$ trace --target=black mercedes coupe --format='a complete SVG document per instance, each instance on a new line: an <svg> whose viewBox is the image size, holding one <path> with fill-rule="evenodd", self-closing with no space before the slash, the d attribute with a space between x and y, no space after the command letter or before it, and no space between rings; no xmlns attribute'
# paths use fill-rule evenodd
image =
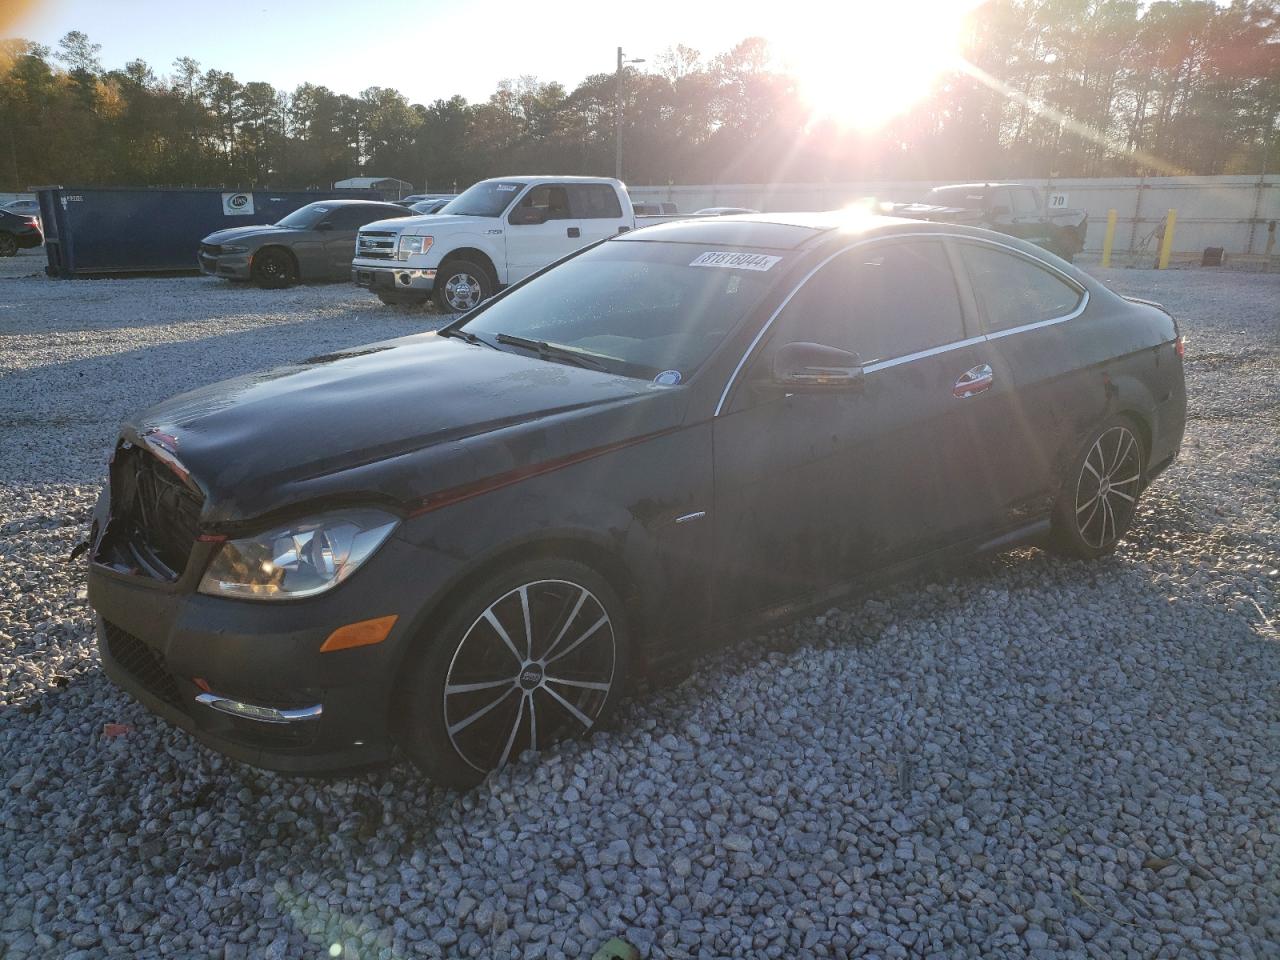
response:
<svg viewBox="0 0 1280 960"><path fill-rule="evenodd" d="M350 769L403 753L436 782L465 787L522 752L599 725L634 677L665 668L728 629L798 614L869 583L945 562L1034 542L1081 559L1109 553L1127 530L1144 487L1177 456L1186 417L1181 338L1173 318L1157 305L1124 298L1037 246L980 229L857 215L773 214L662 223L592 245L518 284L441 330L368 346L197 389L156 406L123 425L91 531L89 589L106 673L144 704L217 750L259 766L302 773Z"/></svg>

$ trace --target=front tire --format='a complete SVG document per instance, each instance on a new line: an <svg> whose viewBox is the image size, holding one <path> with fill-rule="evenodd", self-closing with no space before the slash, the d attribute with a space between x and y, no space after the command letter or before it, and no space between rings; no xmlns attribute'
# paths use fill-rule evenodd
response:
<svg viewBox="0 0 1280 960"><path fill-rule="evenodd" d="M461 313L469 311L494 293L494 284L487 270L473 262L461 259L444 262L437 272L433 295L436 305L442 313Z"/></svg>
<svg viewBox="0 0 1280 960"><path fill-rule="evenodd" d="M292 258L285 250L278 248L269 248L254 255L251 274L253 281L260 287L266 289L282 288L292 285L297 279L295 266Z"/></svg>
<svg viewBox="0 0 1280 960"><path fill-rule="evenodd" d="M0 257L14 257L18 252L18 247L16 238L12 234L5 232L0 232Z"/></svg>
<svg viewBox="0 0 1280 960"><path fill-rule="evenodd" d="M1052 518L1051 544L1058 553L1084 559L1094 559L1112 552L1132 522L1145 477L1145 452L1139 431L1133 421L1125 417L1117 417L1108 421L1095 431L1074 459L1058 495Z"/></svg>
<svg viewBox="0 0 1280 960"><path fill-rule="evenodd" d="M588 733L615 708L626 679L629 645L623 605L608 582L592 569L573 560L528 560L491 576L476 586L423 640L423 647L406 666L397 696L396 739L417 768L436 783L453 788L469 788L528 749L540 749L563 737Z"/></svg>

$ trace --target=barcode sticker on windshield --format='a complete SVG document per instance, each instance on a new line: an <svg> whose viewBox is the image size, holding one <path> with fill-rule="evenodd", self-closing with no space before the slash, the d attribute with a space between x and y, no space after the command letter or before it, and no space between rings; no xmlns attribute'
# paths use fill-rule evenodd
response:
<svg viewBox="0 0 1280 960"><path fill-rule="evenodd" d="M696 267L716 267L762 271L767 271L783 258L776 256L719 251L711 251L701 254L688 265Z"/></svg>

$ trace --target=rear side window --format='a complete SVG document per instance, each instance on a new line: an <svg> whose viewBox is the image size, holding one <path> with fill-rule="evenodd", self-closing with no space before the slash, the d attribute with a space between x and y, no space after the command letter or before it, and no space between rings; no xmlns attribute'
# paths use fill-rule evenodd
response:
<svg viewBox="0 0 1280 960"><path fill-rule="evenodd" d="M1083 297L1080 291L1048 270L1038 266L1029 260L990 246L971 243L960 243L960 251L985 323L986 332L990 333L1065 316L1075 310Z"/></svg>
<svg viewBox="0 0 1280 960"><path fill-rule="evenodd" d="M400 213L392 214L387 207L369 207L360 205L335 208L326 219L338 230L354 230L370 222L402 214L404 208L394 208Z"/></svg>
<svg viewBox="0 0 1280 960"><path fill-rule="evenodd" d="M614 189L607 184L572 184L567 187L569 194L572 217L579 219L616 219L622 216L621 206Z"/></svg>
<svg viewBox="0 0 1280 960"><path fill-rule="evenodd" d="M857 353L864 364L891 359L964 339L963 318L957 290L948 258L939 241L870 244L849 251L833 259L808 280L787 306L783 329L786 340L815 342Z"/></svg>

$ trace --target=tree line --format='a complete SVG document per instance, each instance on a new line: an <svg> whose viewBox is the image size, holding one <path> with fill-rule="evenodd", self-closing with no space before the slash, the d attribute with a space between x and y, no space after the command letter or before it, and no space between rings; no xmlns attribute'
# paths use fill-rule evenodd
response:
<svg viewBox="0 0 1280 960"><path fill-rule="evenodd" d="M875 132L860 132L811 114L794 78L777 68L766 41L755 36L711 57L680 44L669 49L645 72L627 66L623 84L624 177L632 184L849 181L859 179L941 179L1247 173L1280 169L1280 2L1237 0L1225 8L1210 0L991 0L977 8L966 23L963 47L968 68L942 77L935 92ZM287 91L179 57L163 75L141 59L110 70L101 64L99 44L73 30L53 49L21 39L0 40L0 189L19 190L33 184L322 187L358 173L394 176L433 191L452 191L485 177L531 170L600 175L613 173L616 80L613 72L590 75L572 89L531 76L503 80L484 103L455 96L420 105L391 88L372 86L353 97L310 82Z"/></svg>

